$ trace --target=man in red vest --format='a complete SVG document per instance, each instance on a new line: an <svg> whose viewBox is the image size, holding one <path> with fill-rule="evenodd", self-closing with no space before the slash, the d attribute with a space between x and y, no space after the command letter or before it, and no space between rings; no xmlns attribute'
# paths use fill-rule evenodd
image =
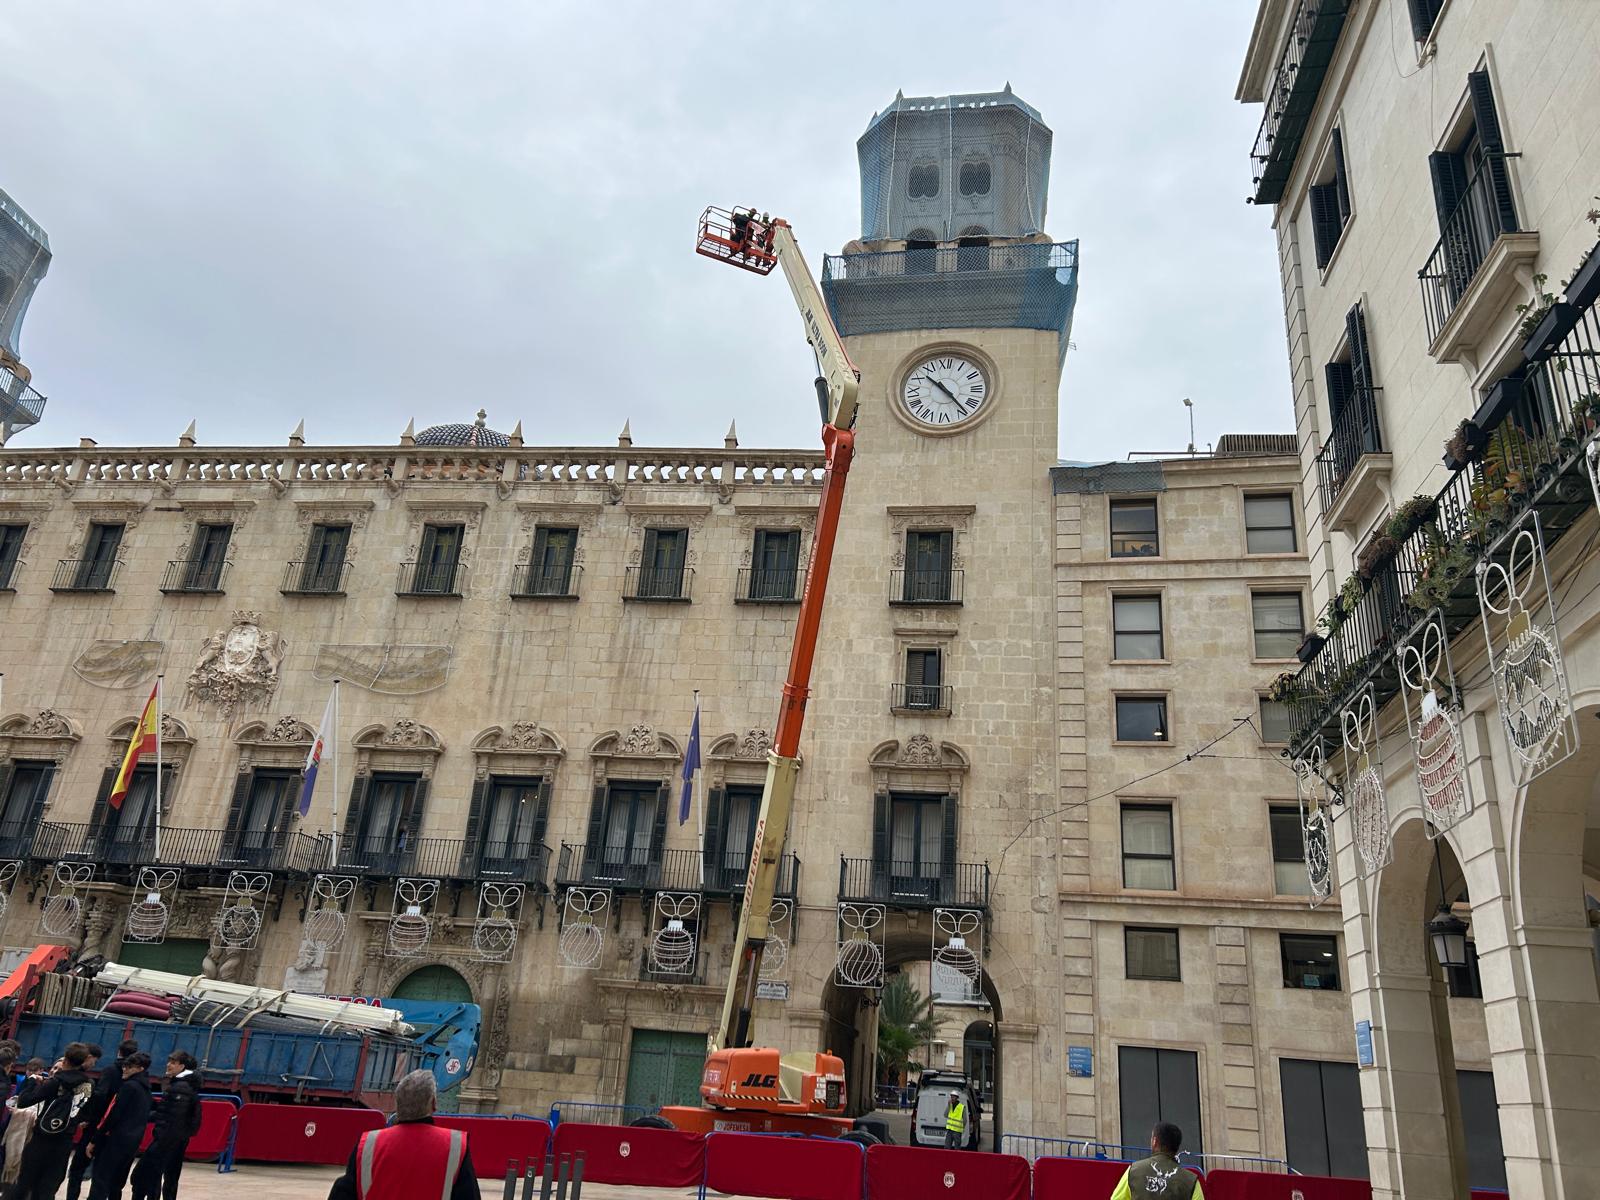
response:
<svg viewBox="0 0 1600 1200"><path fill-rule="evenodd" d="M419 1070L406 1075L396 1086L394 1124L362 1135L349 1160L345 1174L335 1181L328 1200L459 1200L481 1200L479 1185L472 1167L465 1131L441 1129L432 1122L437 1103L436 1079L430 1071Z"/></svg>

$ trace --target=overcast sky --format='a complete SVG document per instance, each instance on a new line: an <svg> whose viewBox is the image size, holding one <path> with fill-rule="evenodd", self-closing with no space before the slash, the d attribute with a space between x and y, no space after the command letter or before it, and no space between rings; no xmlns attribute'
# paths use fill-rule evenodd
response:
<svg viewBox="0 0 1600 1200"><path fill-rule="evenodd" d="M202 444L281 443L302 417L312 443L394 443L406 422L470 421L480 405L503 431L521 419L529 444L610 445L626 418L639 445L717 445L734 417L743 446L815 446L811 361L786 288L693 256L694 223L705 204L751 203L791 219L814 268L860 231L855 139L893 96L996 90L1009 81L1055 131L1047 232L1082 243L1081 293L1062 386L1061 456L1091 460L1185 445L1182 397L1194 398L1201 444L1224 432L1287 431L1293 422L1269 213L1244 204L1259 109L1232 100L1256 0L747 4L276 0L275 4L176 0L131 4L48 0L0 10L6 108L0 183L50 233L54 260L23 328L22 354L50 402L43 421L12 444L170 444L193 417Z"/></svg>

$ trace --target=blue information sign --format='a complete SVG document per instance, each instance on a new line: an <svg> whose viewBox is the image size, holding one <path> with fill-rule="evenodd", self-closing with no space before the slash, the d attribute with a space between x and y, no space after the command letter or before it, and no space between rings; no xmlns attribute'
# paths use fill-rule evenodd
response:
<svg viewBox="0 0 1600 1200"><path fill-rule="evenodd" d="M1367 1020L1356 1021L1355 1029L1358 1057L1358 1065L1363 1067L1375 1065L1375 1058L1371 1022Z"/></svg>
<svg viewBox="0 0 1600 1200"><path fill-rule="evenodd" d="M1069 1075L1080 1077L1093 1077L1093 1049L1089 1046L1068 1046L1068 1067Z"/></svg>

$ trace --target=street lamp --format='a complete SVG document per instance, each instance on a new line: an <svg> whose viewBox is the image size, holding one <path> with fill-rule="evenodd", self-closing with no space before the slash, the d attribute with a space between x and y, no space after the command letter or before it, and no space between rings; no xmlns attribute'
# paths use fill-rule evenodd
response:
<svg viewBox="0 0 1600 1200"><path fill-rule="evenodd" d="M1464 968L1466 964L1466 936L1469 926L1454 914L1446 896L1443 878L1442 861L1438 840L1435 840L1436 869L1440 888L1440 906L1433 918L1425 925L1432 944L1434 954L1443 969Z"/></svg>

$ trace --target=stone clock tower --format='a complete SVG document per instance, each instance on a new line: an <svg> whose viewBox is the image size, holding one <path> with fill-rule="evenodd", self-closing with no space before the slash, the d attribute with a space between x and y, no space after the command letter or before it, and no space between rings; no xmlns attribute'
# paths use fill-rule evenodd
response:
<svg viewBox="0 0 1600 1200"><path fill-rule="evenodd" d="M824 295L862 377L856 444L808 723L803 773L791 840L805 861L804 904L833 907L831 937L802 976L822 979L820 1042L844 1056L853 1092L869 1069L877 1018L874 991L855 982L863 957L943 995L941 1059L986 1080L985 1128L1045 1129L1059 1122L1065 1059L1056 918L1056 823L1033 818L1057 808L1050 467L1056 462L1058 391L1077 288L1077 244L1052 242L1044 231L1051 132L1009 86L999 93L895 99L859 140L863 236L824 263ZM796 996L789 1020L805 1021L804 1001Z"/></svg>

